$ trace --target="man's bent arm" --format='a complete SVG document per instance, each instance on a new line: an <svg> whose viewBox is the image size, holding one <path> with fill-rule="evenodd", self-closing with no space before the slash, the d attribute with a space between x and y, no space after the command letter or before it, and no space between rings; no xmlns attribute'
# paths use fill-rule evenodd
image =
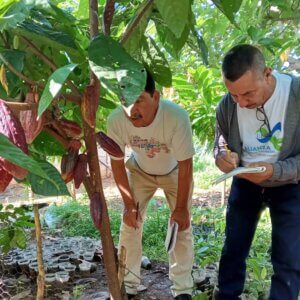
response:
<svg viewBox="0 0 300 300"><path fill-rule="evenodd" d="M126 171L124 160L117 160L111 159L111 163L113 175L117 186L121 194L124 204L124 212L123 219L125 223L129 226L134 227L138 227L138 225L136 217L136 205L130 187Z"/></svg>
<svg viewBox="0 0 300 300"><path fill-rule="evenodd" d="M190 225L189 203L188 203L190 192L191 187L192 189L193 167L193 159L189 157L189 159L178 162L178 166L179 170L178 175L178 181L177 200L174 212L172 214L172 219L177 222L179 226L179 230L183 230L187 229Z"/></svg>

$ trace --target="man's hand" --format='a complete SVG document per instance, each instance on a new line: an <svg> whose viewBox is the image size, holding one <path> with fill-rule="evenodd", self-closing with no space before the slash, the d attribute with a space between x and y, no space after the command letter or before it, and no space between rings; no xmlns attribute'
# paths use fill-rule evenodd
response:
<svg viewBox="0 0 300 300"><path fill-rule="evenodd" d="M257 173L241 174L240 174L236 176L242 178L257 184L269 179L273 174L273 165L269 163L263 162L258 162L256 163L252 163L246 166L249 167L258 167L262 166L266 167L266 171L265 171L261 173Z"/></svg>
<svg viewBox="0 0 300 300"><path fill-rule="evenodd" d="M179 227L178 228L179 231L182 231L190 227L190 216L189 212L187 208L175 208L175 209L171 215L171 221L173 221L177 222Z"/></svg>
<svg viewBox="0 0 300 300"><path fill-rule="evenodd" d="M123 222L127 225L136 229L140 227L141 217L140 213L137 206L134 204L130 205L126 205L124 209L123 216Z"/></svg>
<svg viewBox="0 0 300 300"><path fill-rule="evenodd" d="M229 152L221 151L217 156L215 161L217 166L222 172L227 173L231 171L236 168L239 164L239 158L237 153L233 152Z"/></svg>

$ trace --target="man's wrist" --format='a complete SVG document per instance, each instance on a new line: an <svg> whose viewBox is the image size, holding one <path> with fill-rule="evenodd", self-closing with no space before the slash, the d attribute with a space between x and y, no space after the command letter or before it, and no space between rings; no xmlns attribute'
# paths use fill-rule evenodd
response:
<svg viewBox="0 0 300 300"><path fill-rule="evenodd" d="M187 205L179 205L175 207L175 210L187 210Z"/></svg>

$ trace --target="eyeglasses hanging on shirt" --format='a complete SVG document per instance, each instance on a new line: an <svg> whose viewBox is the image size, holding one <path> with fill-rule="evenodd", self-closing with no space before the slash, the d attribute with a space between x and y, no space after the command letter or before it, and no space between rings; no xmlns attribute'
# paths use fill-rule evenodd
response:
<svg viewBox="0 0 300 300"><path fill-rule="evenodd" d="M271 130L268 118L263 107L263 106L256 108L256 116L257 120L262 122L262 124L259 129L260 134L264 137L270 137L272 133L271 134Z"/></svg>

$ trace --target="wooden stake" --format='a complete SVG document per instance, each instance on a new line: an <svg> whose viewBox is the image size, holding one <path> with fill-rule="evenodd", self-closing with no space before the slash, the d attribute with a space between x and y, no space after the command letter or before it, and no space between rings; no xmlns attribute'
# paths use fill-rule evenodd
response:
<svg viewBox="0 0 300 300"><path fill-rule="evenodd" d="M36 234L37 256L38 267L37 286L37 291L36 300L40 300L44 299L45 287L45 274L43 258L42 240L41 227L40 219L39 214L38 204L34 204L33 206L34 210L35 230ZM33 198L33 193L32 196Z"/></svg>

